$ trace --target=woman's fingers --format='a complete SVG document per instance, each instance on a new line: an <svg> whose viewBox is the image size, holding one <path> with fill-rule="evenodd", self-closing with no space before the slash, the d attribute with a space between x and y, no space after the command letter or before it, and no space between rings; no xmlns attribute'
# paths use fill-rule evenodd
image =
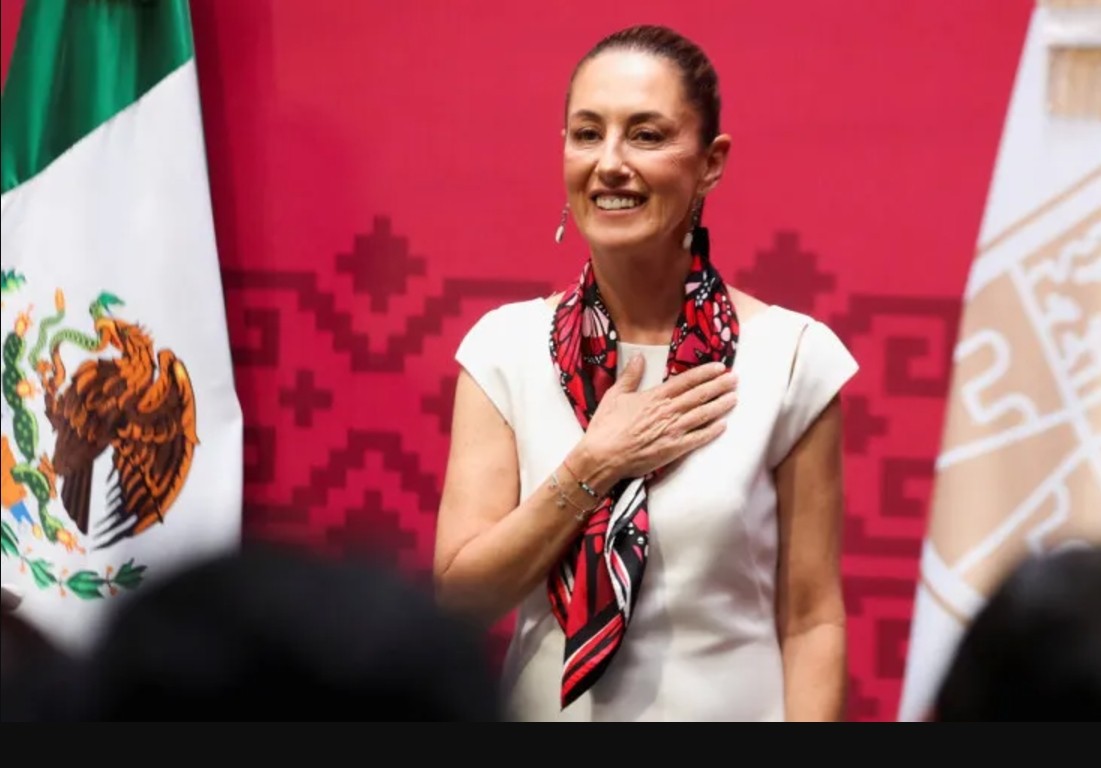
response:
<svg viewBox="0 0 1101 768"><path fill-rule="evenodd" d="M654 390L657 396L675 399L692 389L721 376L728 370L723 363L716 362L698 366L670 378Z"/></svg>
<svg viewBox="0 0 1101 768"><path fill-rule="evenodd" d="M731 411L737 403L738 398L736 392L728 391L702 405L696 407L681 415L676 425L686 433L699 429L712 422L723 417Z"/></svg>
<svg viewBox="0 0 1101 768"><path fill-rule="evenodd" d="M717 377L706 379L698 385L678 395L673 401L674 410L679 413L684 414L704 405L727 393L735 391L737 386L737 375L729 371Z"/></svg>

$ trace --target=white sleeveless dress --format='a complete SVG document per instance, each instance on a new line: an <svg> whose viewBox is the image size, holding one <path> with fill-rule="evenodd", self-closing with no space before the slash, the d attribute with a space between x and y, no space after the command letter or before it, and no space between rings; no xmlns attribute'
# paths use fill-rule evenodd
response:
<svg viewBox="0 0 1101 768"><path fill-rule="evenodd" d="M691 454L649 490L651 534L649 556L636 606L621 646L599 682L563 711L558 704L565 638L550 610L545 584L541 583L521 602L503 673L502 693L509 717L527 721L728 721L783 720L784 711L783 673L774 617L774 598L778 535L773 470L858 367L854 359L829 327L807 316L772 305L743 322L734 368L739 373L738 404L728 417L728 429L712 443ZM542 298L502 306L485 314L462 340L455 359L473 377L514 431L519 459L521 499L529 497L546 479L584 434L557 380L547 344L554 311ZM646 357L645 389L662 381L668 348L621 344L621 364L638 352Z"/></svg>

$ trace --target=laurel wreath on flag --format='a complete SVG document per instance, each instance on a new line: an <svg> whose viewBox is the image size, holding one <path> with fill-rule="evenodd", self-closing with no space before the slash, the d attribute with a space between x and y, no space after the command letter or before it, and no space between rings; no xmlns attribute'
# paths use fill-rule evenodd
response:
<svg viewBox="0 0 1101 768"><path fill-rule="evenodd" d="M132 558L116 570L113 566L106 566L102 575L93 570L83 569L70 574L66 568L55 574L56 566L45 558L32 558L20 552L18 538L13 528L5 521L0 521L0 551L6 556L18 558L21 562L21 567L29 570L37 586L44 589L57 585L64 597L67 591L82 599L89 600L100 599L118 594L120 590L133 590L143 581L146 565L135 566Z"/></svg>

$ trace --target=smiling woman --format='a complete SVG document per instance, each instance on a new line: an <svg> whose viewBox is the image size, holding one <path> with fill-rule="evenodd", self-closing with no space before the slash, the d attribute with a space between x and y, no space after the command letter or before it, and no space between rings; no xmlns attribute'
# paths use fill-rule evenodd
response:
<svg viewBox="0 0 1101 768"><path fill-rule="evenodd" d="M691 229L699 222L704 197L720 180L731 145L729 136L718 136L717 76L697 47L671 38L659 27L603 40L579 65L572 78L566 118L564 164L566 189L576 224L591 246L606 252L668 247L671 242L683 242L683 251L690 248ZM653 48L668 52L655 57Z"/></svg>
<svg viewBox="0 0 1101 768"><path fill-rule="evenodd" d="M671 29L641 25L602 39L579 63L568 86L562 164L568 207L589 250L576 285L561 295L508 304L486 313L460 344L450 455L437 529L435 576L441 603L489 624L516 608L517 623L505 666L504 689L509 716L525 720L738 720L837 719L843 714L846 644L839 560L842 507L839 391L858 369L851 355L827 327L808 316L762 302L725 283L710 259L709 234L701 223L704 201L723 176L732 139L721 133L717 75L703 50Z"/></svg>

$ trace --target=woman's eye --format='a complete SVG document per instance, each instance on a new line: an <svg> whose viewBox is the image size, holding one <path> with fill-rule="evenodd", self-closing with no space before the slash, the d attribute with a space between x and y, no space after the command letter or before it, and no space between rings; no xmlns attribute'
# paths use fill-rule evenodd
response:
<svg viewBox="0 0 1101 768"><path fill-rule="evenodd" d="M590 142L599 140L600 136L598 131L592 128L581 128L574 130L573 135L575 141L582 142Z"/></svg>
<svg viewBox="0 0 1101 768"><path fill-rule="evenodd" d="M656 131L645 129L634 132L634 140L646 143L656 143L662 140L662 135Z"/></svg>

